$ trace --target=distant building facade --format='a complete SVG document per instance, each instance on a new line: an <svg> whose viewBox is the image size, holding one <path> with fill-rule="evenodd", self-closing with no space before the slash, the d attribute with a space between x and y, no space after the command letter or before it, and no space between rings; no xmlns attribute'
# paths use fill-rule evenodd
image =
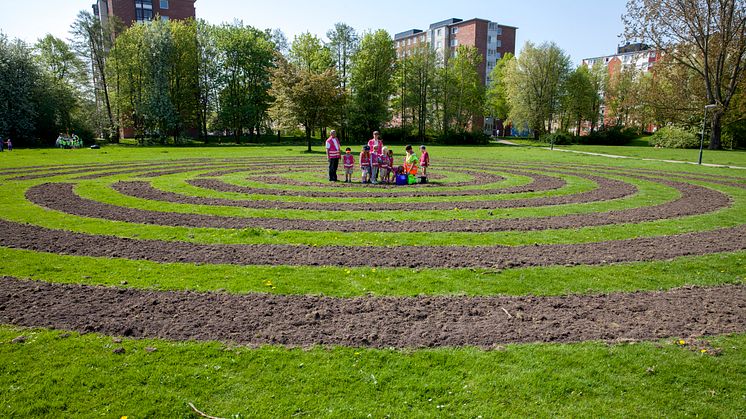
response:
<svg viewBox="0 0 746 419"><path fill-rule="evenodd" d="M144 22L152 20L157 17L164 20L171 19L179 19L196 18L195 0L99 0L92 6L95 15L104 22L111 17L116 16L127 26L131 26L137 22Z"/></svg>
<svg viewBox="0 0 746 419"><path fill-rule="evenodd" d="M631 67L641 72L646 72L651 70L654 65L660 58L660 52L645 44L638 43L634 44L628 44L617 48L617 54L605 56L584 59L582 63L590 67L594 66L598 61L608 68L610 72L620 71L622 67Z"/></svg>
<svg viewBox="0 0 746 419"><path fill-rule="evenodd" d="M477 69L481 79L488 86L491 82L490 75L497 62L507 53L515 54L516 33L518 28L479 18L464 20L456 18L452 18L431 24L427 30L413 29L396 34L394 38L398 58L402 59L409 55L412 50L424 44L436 52L445 61L462 45L475 47L479 51L483 58L482 62ZM489 119L476 121L475 124L484 124L485 132L489 134L495 134L503 128L501 122Z"/></svg>
<svg viewBox="0 0 746 419"><path fill-rule="evenodd" d="M607 69L609 77L612 78L624 69L632 69L640 73L646 73L651 71L654 67L655 63L661 59L661 52L643 43L636 43L619 46L616 54L604 56L583 59L581 64L591 67L599 63ZM599 125L606 125L612 122L607 113L606 106L601 104L600 109L600 118ZM657 127L650 125L644 128L650 132L655 131ZM589 133L589 126L583 126L584 130L583 134ZM599 92L603 98L605 92Z"/></svg>

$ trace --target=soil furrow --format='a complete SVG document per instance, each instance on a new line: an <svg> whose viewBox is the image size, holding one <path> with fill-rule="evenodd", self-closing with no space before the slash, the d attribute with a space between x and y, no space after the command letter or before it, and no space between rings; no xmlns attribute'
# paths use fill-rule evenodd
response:
<svg viewBox="0 0 746 419"><path fill-rule="evenodd" d="M353 347L398 348L452 347L473 346L488 348L510 343L604 341L619 342L746 332L746 287L741 285L710 288L685 288L662 292L638 292L627 294L549 297L462 297L360 298L346 299L310 296L288 296L259 294L239 295L185 292L165 292L46 283L2 277L0 281L0 323L28 327L42 327L138 338L154 338L181 341L190 340L231 342L250 345L277 344L291 346L336 345Z"/></svg>
<svg viewBox="0 0 746 419"><path fill-rule="evenodd" d="M605 242L570 244L548 244L510 247L506 246L471 247L467 246L401 246L397 247L274 245L243 245L201 244L152 240L142 240L47 229L42 227L0 220L0 246L69 255L108 257L171 263L233 264L240 265L345 266L407 267L412 268L491 268L495 269L560 265L605 265L611 263L662 260L688 256L746 250L746 225L730 228L668 236L649 237Z"/></svg>

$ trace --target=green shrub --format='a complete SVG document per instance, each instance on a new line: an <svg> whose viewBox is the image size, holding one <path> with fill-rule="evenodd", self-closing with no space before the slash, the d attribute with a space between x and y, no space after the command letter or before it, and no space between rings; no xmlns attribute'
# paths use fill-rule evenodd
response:
<svg viewBox="0 0 746 419"><path fill-rule="evenodd" d="M666 148L697 148L700 144L700 137L692 132L682 128L674 127L662 127L650 137L650 143L652 146Z"/></svg>
<svg viewBox="0 0 746 419"><path fill-rule="evenodd" d="M482 132L458 131L448 131L437 136L434 140L436 143L448 145L484 145L489 143L490 137Z"/></svg>
<svg viewBox="0 0 746 419"><path fill-rule="evenodd" d="M561 145L569 145L574 143L574 137L566 132L554 132L556 133L545 134L540 137L540 140L548 144Z"/></svg>
<svg viewBox="0 0 746 419"><path fill-rule="evenodd" d="M626 145L639 136L640 134L638 130L633 128L623 128L615 126L609 128L603 129L595 132L587 136L579 138L579 143L589 145Z"/></svg>

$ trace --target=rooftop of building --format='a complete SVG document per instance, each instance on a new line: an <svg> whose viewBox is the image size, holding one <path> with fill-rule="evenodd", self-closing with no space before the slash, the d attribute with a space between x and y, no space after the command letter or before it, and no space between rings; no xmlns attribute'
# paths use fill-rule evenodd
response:
<svg viewBox="0 0 746 419"><path fill-rule="evenodd" d="M394 40L398 40L405 39L414 35L422 34L423 32L422 30L418 29L413 29L406 31L395 34L394 39Z"/></svg>

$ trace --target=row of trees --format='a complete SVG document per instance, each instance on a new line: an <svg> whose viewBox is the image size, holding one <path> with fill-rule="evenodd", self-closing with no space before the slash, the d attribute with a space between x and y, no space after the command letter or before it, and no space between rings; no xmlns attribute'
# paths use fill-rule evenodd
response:
<svg viewBox="0 0 746 419"><path fill-rule="evenodd" d="M493 81L487 93L487 113L531 130L536 137L552 131L580 133L582 126L588 126L592 134L599 123L642 130L650 126L677 126L693 130L700 129L704 105L711 105L710 149L720 148L724 132L732 144L746 133L746 0L703 0L699 1L655 0L629 0L625 17L627 40L649 42L661 57L650 72L639 71L632 67L622 66L610 72L605 65L571 67L569 58L557 45L550 43L538 45L527 43L518 57L506 56L497 64L491 76Z"/></svg>
<svg viewBox="0 0 746 419"><path fill-rule="evenodd" d="M36 144L39 138L48 139L47 143L51 144L60 132L76 131L79 135L90 138L93 134L87 128L92 125L95 105L88 97L85 87L85 65L65 42L50 36L45 37L32 47L18 40L12 41L0 33L0 136L13 138L15 145L27 145Z"/></svg>

